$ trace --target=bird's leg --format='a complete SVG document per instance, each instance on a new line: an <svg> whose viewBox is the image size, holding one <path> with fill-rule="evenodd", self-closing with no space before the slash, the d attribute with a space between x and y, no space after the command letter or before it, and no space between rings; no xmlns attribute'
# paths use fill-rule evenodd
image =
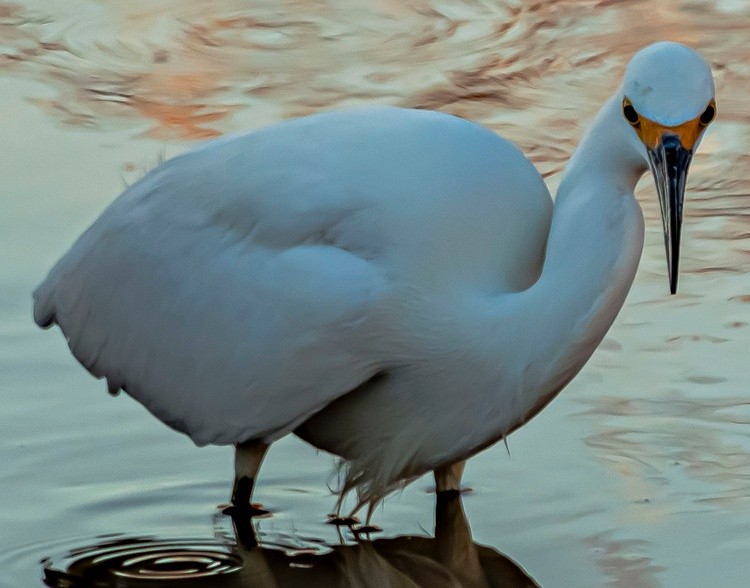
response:
<svg viewBox="0 0 750 588"><path fill-rule="evenodd" d="M235 476L231 498L232 505L236 510L248 511L252 514L260 514L261 510L253 507L251 500L255 481L263 459L269 445L258 440L236 444L234 464L235 468Z"/></svg>
<svg viewBox="0 0 750 588"><path fill-rule="evenodd" d="M460 483L466 462L465 459L457 462L439 467L434 470L434 475L436 486L436 492L460 492L461 488Z"/></svg>

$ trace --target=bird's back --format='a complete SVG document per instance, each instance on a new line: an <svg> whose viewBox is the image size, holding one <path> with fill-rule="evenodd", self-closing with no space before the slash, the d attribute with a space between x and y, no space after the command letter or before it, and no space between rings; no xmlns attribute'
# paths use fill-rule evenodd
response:
<svg viewBox="0 0 750 588"><path fill-rule="evenodd" d="M392 333L401 317L387 307L397 289L446 292L458 286L493 292L523 290L536 279L542 263L551 211L550 197L538 173L516 148L482 127L457 118L433 112L380 108L318 115L278 124L249 134L217 140L159 166L115 200L56 265L35 293L35 320L43 326L59 323L76 358L96 376L106 377L112 391L122 387L168 424L190 435L197 443L232 443L255 437L272 438L287 432L334 399L357 387L393 359L383 347L383 333Z"/></svg>

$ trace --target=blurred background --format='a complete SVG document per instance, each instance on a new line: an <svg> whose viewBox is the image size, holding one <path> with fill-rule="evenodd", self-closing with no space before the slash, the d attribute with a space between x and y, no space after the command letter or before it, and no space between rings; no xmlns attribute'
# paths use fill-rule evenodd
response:
<svg viewBox="0 0 750 588"><path fill-rule="evenodd" d="M693 162L686 195L680 294L669 297L658 204L651 178L643 179L638 194L647 222L646 246L638 276L621 315L588 366L543 413L509 439L510 457L503 446L492 447L468 463L464 504L474 541L509 556L542 586L742 586L750 573L750 407L748 350L750 346L750 155L750 4L744 0L518 0L514 1L412 0L154 0L143 5L125 0L30 0L0 3L0 586L41 586L41 560L108 537L211 538L229 529L216 508L229 494L233 453L228 448L195 448L188 439L167 429L127 396L114 399L71 358L59 331L38 331L31 321L31 292L57 258L119 192L160 162L204 140L319 111L368 104L388 104L440 110L481 122L516 143L543 173L554 193L561 172L587 123L617 86L625 63L638 48L662 38L682 42L700 51L713 64L719 113ZM323 523L335 500L329 489L334 460L291 437L273 446L264 466L255 498L272 508L274 516L255 522L261 543L288 553L321 553L352 538ZM426 477L386 500L373 516L385 536L433 534L435 509Z"/></svg>

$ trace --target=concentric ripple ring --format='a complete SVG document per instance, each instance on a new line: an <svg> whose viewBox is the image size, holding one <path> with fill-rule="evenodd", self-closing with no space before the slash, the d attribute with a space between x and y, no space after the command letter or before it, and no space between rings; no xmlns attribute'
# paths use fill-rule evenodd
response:
<svg viewBox="0 0 750 588"><path fill-rule="evenodd" d="M134 580L134 586L146 582L188 581L209 578L219 581L219 576L231 576L242 569L242 558L233 552L231 545L219 541L201 540L157 540L150 538L128 538L108 541L91 546L72 550L66 555L58 559L48 558L43 561L45 584L55 587L69 586L71 582L82 582L93 583L97 586L130 586L122 580Z"/></svg>

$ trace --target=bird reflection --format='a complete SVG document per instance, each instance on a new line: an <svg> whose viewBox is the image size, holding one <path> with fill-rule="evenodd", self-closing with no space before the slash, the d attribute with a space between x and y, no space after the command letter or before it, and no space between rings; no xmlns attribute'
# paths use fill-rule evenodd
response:
<svg viewBox="0 0 750 588"><path fill-rule="evenodd" d="M300 553L290 555L279 549L265 547L258 541L251 518L236 511L230 513L235 536L234 545L207 541L161 541L153 539L128 539L103 542L91 547L71 551L61 570L60 564L48 560L43 563L46 586L80 588L91 586L127 588L170 584L194 587L239 588L258 587L302 587L317 586L371 588L394 587L526 587L538 585L515 562L491 548L473 543L459 492L440 492L437 499L435 537L405 536L388 539L371 540L360 537L355 544L335 546L326 554Z"/></svg>

